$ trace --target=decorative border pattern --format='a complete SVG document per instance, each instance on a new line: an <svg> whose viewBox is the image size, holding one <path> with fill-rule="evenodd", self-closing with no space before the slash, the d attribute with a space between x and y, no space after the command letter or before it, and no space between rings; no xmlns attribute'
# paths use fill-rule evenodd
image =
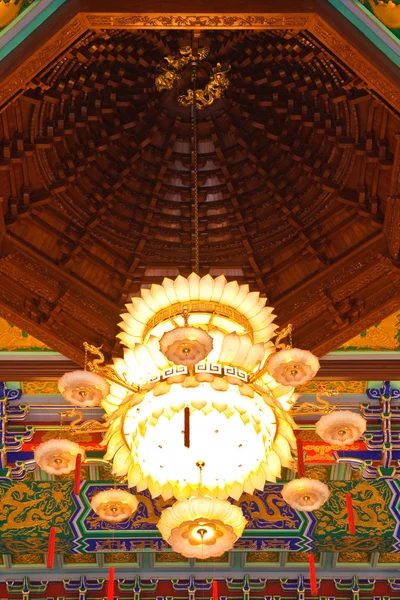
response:
<svg viewBox="0 0 400 600"><path fill-rule="evenodd" d="M139 28L172 29L196 28L203 29L255 29L262 30L273 29L306 30L310 32L336 56L352 68L368 86L373 89L395 109L400 111L400 89L381 74L378 69L322 19L313 13L305 13L297 15L283 13L267 14L148 14L133 13L112 15L91 13L80 13L24 64L0 84L0 105L5 103L9 98L23 92L25 86L35 75L52 61L69 45L86 30L99 28L110 29L135 29Z"/></svg>
<svg viewBox="0 0 400 600"><path fill-rule="evenodd" d="M363 81L373 89L394 108L400 111L400 91L398 87L386 79L375 66L374 66L367 60L322 19L316 18L307 29L338 58L344 62L348 67L360 76Z"/></svg>
<svg viewBox="0 0 400 600"><path fill-rule="evenodd" d="M131 14L111 15L84 13L88 26L92 28L116 28L135 29L139 28L166 29L183 29L187 28L226 29L303 29L308 26L313 14L303 14L299 16L291 14L239 14L235 15L223 14L202 14L198 15L192 14L163 14L159 15L149 14Z"/></svg>
<svg viewBox="0 0 400 600"><path fill-rule="evenodd" d="M0 85L0 105L4 104L6 100L24 91L26 84L30 82L35 75L45 67L53 60L69 45L86 30L82 19L78 16L62 29L45 44L36 55L35 54Z"/></svg>

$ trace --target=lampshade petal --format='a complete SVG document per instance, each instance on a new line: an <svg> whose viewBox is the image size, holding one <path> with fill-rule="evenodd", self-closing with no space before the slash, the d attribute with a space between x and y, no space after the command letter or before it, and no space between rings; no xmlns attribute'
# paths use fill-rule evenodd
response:
<svg viewBox="0 0 400 600"><path fill-rule="evenodd" d="M231 306L236 309L242 304L245 298L249 293L249 286L246 284L239 286L239 291L237 295L232 299Z"/></svg>
<svg viewBox="0 0 400 600"><path fill-rule="evenodd" d="M201 278L200 282L199 299L205 301L210 301L212 297L214 286L214 279L211 277L212 276L208 274Z"/></svg>
<svg viewBox="0 0 400 600"><path fill-rule="evenodd" d="M219 358L219 362L229 364L231 363L238 352L240 348L240 336L235 332L225 335L221 348L221 353Z"/></svg>
<svg viewBox="0 0 400 600"><path fill-rule="evenodd" d="M175 279L174 286L175 292L179 302L189 302L191 298L190 297L190 290L189 281L185 278L180 275Z"/></svg>
<svg viewBox="0 0 400 600"><path fill-rule="evenodd" d="M232 282L227 283L224 288L220 301L223 304L227 304L225 305L231 306L236 296L238 295L239 291L239 285L236 281L232 281Z"/></svg>
<svg viewBox="0 0 400 600"><path fill-rule="evenodd" d="M163 282L162 283L162 287L167 297L169 302L171 305L179 303L179 301L175 288L174 281L168 278L164 278Z"/></svg>
<svg viewBox="0 0 400 600"><path fill-rule="evenodd" d="M200 292L200 279L199 275L193 272L192 272L187 279L189 283L189 288L190 298L196 299L199 298Z"/></svg>
<svg viewBox="0 0 400 600"><path fill-rule="evenodd" d="M219 302L222 296L225 287L227 283L226 279L223 275L219 275L214 281L214 287L211 300L215 302Z"/></svg>

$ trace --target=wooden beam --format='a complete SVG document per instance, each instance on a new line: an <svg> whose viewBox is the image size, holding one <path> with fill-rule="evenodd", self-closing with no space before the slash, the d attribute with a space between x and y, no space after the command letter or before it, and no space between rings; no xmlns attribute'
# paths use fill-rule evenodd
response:
<svg viewBox="0 0 400 600"><path fill-rule="evenodd" d="M321 367L315 379L319 381L356 381L398 380L400 372L400 358L389 358L384 360L368 359L353 359L344 357L339 359L328 358L321 360ZM54 381L67 372L82 368L74 362L64 358L59 359L47 358L28 359L0 360L0 381Z"/></svg>
<svg viewBox="0 0 400 600"><path fill-rule="evenodd" d="M51 358L24 359L18 358L14 360L0 360L0 381L51 381L56 380L61 377L64 373L83 368L74 362L66 358L57 359Z"/></svg>
<svg viewBox="0 0 400 600"><path fill-rule="evenodd" d="M364 381L398 380L400 372L400 359L390 358L384 360L368 359L348 359L345 358L333 359L328 358L321 360L321 367L315 379L316 380Z"/></svg>

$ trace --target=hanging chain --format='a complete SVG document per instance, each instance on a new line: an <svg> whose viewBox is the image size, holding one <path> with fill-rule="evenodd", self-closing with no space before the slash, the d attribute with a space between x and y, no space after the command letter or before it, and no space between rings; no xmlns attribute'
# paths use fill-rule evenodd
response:
<svg viewBox="0 0 400 600"><path fill-rule="evenodd" d="M203 469L205 465L205 462L200 460L196 462L196 465L199 469L199 476L198 493L200 497L202 495L203 481Z"/></svg>
<svg viewBox="0 0 400 600"><path fill-rule="evenodd" d="M193 160L193 172L192 179L193 183L194 219L194 253L195 271L198 275L200 269L199 260L199 209L198 186L198 148L197 125L197 76L197 67L196 63L193 63L192 68L192 78L193 100L191 113L192 119Z"/></svg>

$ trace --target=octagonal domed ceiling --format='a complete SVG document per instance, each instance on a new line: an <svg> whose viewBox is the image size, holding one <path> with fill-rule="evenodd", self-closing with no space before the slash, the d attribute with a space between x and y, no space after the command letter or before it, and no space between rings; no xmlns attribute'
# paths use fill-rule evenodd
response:
<svg viewBox="0 0 400 600"><path fill-rule="evenodd" d="M3 113L2 129L4 169L0 171L0 180L5 200L5 224L8 235L4 241L0 272L8 281L9 292L1 299L9 309L9 318L67 356L80 360L83 339L104 344L105 352L118 351L114 344L118 315L124 303L144 285L180 273L186 275L194 268L193 169L193 136L190 107L178 106L177 97L187 86L191 74L185 72L175 88L160 93L155 86L157 65L184 45L210 46L210 53L199 69L199 87L204 85L217 62L230 66L230 84L224 97L198 113L200 271L246 282L266 295L276 308L280 323L294 321L298 343L322 354L336 347L395 309L389 294L396 269L382 224L393 207L387 199L392 192L398 118L344 63L338 61L308 33L287 31L204 31L195 37L191 31L110 31L87 32L31 83L31 88Z"/></svg>

